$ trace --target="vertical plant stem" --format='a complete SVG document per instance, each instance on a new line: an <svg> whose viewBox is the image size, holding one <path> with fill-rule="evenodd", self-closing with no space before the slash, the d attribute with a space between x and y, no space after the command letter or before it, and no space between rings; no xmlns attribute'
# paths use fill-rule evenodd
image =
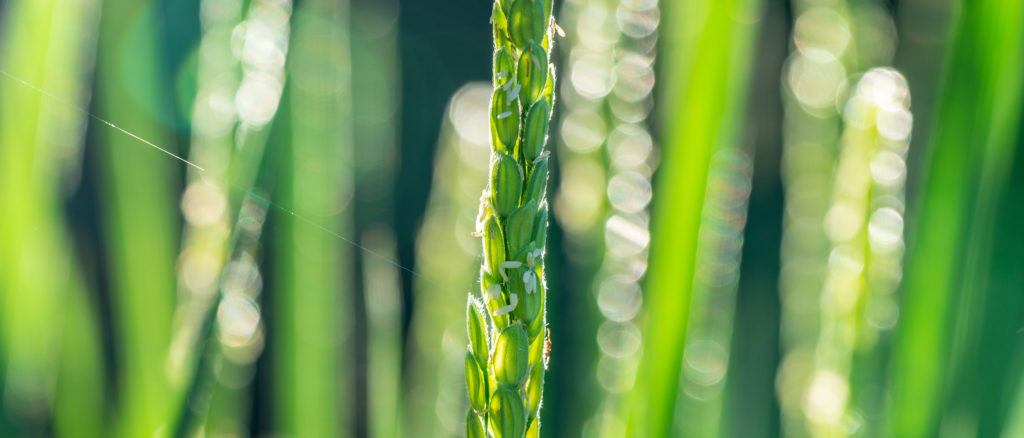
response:
<svg viewBox="0 0 1024 438"><path fill-rule="evenodd" d="M102 124L95 124L100 156L98 172L104 192L102 198L107 216L103 218L109 263L117 338L121 393L117 419L119 435L127 437L152 436L170 428L173 407L177 405L167 373L167 357L175 295L175 259L178 223L173 194L179 189L175 174L178 164L159 151ZM174 149L166 128L170 121L165 97L158 92L165 89L159 66L159 50L155 33L156 12L152 1L104 0L97 60L97 81L96 112L136 135L164 148Z"/></svg>
<svg viewBox="0 0 1024 438"><path fill-rule="evenodd" d="M875 333L864 338L860 321L867 305L895 310L892 282L885 282L884 292L873 298L865 282L870 274L858 277L830 262L832 255L872 265L867 248L867 216L876 209L869 185L849 186L853 181L870 181L867 168L860 165L863 159L871 159L873 138L840 139L840 133L864 130L843 125L843 113L851 113L842 102L856 91L849 83L868 68L889 64L895 37L888 7L881 2L834 2L794 1L793 37L790 55L782 74L785 102L783 172L786 200L779 286L782 305L781 340L783 357L777 374L784 432L795 437L844 435L848 424L862 424L859 411L846 409L858 384L852 371L860 353L872 350L860 346L875 345ZM849 231L860 240L836 234L836 225L858 220L866 227ZM842 154L846 154L845 171L838 171ZM878 390L878 374L870 379ZM897 206L898 219L902 220L902 206ZM875 266L863 270L882 271ZM865 105L854 105L858 111ZM849 102L862 103L864 99Z"/></svg>
<svg viewBox="0 0 1024 438"><path fill-rule="evenodd" d="M361 245L380 257L366 257L363 264L365 289L366 311L368 322L368 363L367 368L369 415L369 426L372 436L381 438L402 436L401 397L402 382L401 375L402 353L400 311L402 302L399 285L399 271L388 261L396 258L395 240L389 229L379 226L366 231Z"/></svg>
<svg viewBox="0 0 1024 438"><path fill-rule="evenodd" d="M239 382L250 379L263 345L264 335L258 303L262 285L258 262L258 247L266 206L254 201L261 198L254 189L270 129L281 99L288 42L291 2L287 0L251 0L246 6L240 0L209 0L202 3L200 20L203 30L198 51L197 94L192 110L193 128L189 160L206 170L188 168L188 183L181 202L186 221L179 264L179 298L171 359L173 376L190 386L183 402L182 418L177 422L179 436L201 427L208 434L248 435L247 407L250 390ZM219 367L217 374L202 367Z"/></svg>
<svg viewBox="0 0 1024 438"><path fill-rule="evenodd" d="M654 69L660 10L657 2L573 1L564 2L558 18L567 35L560 47L571 77L575 75L609 78L605 81L564 81L558 89L563 110L558 137L559 183L554 199L555 215L564 234L564 270L548 269L566 279L557 283L564 293L552 300L552 311L559 313L566 328L553 333L559 359L550 368L553 384L546 399L556 413L545 418L546 426L559 435L576 433L582 429L585 436L622 437L625 423L621 416L622 394L632 389L642 343L638 320L644 303L640 286L647 266L652 174L654 170L654 147L648 122L649 106L653 100ZM579 378L580 369L595 370L593 384L584 386ZM618 16L631 16L635 26L619 26ZM596 332L596 339L579 342Z"/></svg>
<svg viewBox="0 0 1024 438"><path fill-rule="evenodd" d="M549 242L548 282L560 293L550 296L549 310L559 315L560 329L553 331L551 342L558 345L557 360L551 363L544 421L547 432L556 435L588 433L597 429L614 433L614 420L603 415L617 402L616 393L621 392L614 383L632 379L620 377L631 373L636 357L615 358L604 355L593 335L602 323L608 340L614 340L617 333L639 333L632 320L619 324L605 321L596 298L602 289L615 299L639 301L639 289L634 278L612 277L615 273L602 269L604 261L617 255L607 250L605 224L612 213L606 194L609 179L616 172L610 168L607 136L619 123L607 106L613 98L610 81L597 80L588 87L575 87L572 81L562 81L557 88L560 110L552 131L558 165L557 189L552 191L551 204L558 227ZM605 78L613 77L617 54L634 54L626 50L617 50L621 34L615 22L616 1L573 1L563 1L556 18L567 34L554 49L570 73ZM638 214L616 220L630 230L641 228L646 232L646 218ZM626 245L618 245L638 250L637 258L646 257L646 245ZM581 371L595 371L599 373L581 379ZM637 143L643 144L645 131L637 134ZM638 75L643 82L651 78ZM620 260L615 266L628 265ZM619 84L626 87L624 78Z"/></svg>
<svg viewBox="0 0 1024 438"><path fill-rule="evenodd" d="M964 385L973 384L970 406L978 420L976 431L966 431L977 436L994 436L1015 437L1024 434L1017 420L1021 415L1021 406L1013 398L1022 396L1018 384L1024 380L1021 372L1024 368L1024 341L1021 337L1021 329L1024 325L1024 272L1020 268L1024 263L1024 233L1018 220L1024 213L1024 192L1015 188L1024 187L1024 154L1020 151L1024 142L1024 134L1017 123L1016 146L1005 184L995 199L999 203L995 206L994 217L989 237L991 246L988 264L981 273L984 277L984 302L975 317L978 332L973 339L977 349L961 368L972 376L959 381ZM1012 429L1008 423L1016 423Z"/></svg>
<svg viewBox="0 0 1024 438"><path fill-rule="evenodd" d="M746 223L743 234L743 246L739 271L732 336L719 437L753 437L774 438L781 435L779 405L775 378L780 357L779 328L781 316L779 296L780 251L783 216L783 190L781 176L782 124L782 90L778 87L779 73L786 57L790 31L787 4L780 2L765 3L755 50L755 69L751 83L750 104L747 109L748 122L744 133L752 139L753 162Z"/></svg>
<svg viewBox="0 0 1024 438"><path fill-rule="evenodd" d="M907 438L933 436L939 433L941 422L956 431L974 416L952 415L943 422L942 413L956 373L965 357L965 347L970 346L969 316L983 298L977 269L986 263L977 257L986 257L992 237L988 235L989 222L971 223L975 219L991 221L991 203L1006 186L1007 166L1011 161L1020 112L1021 41L1024 12L1019 2L1000 1L984 3L964 3L940 99L923 192L916 209L916 221L911 224L901 321L895 345L891 378L893 403L888 422L890 436Z"/></svg>
<svg viewBox="0 0 1024 438"><path fill-rule="evenodd" d="M291 53L288 66L289 93L286 99L290 119L291 137L281 167L280 200L297 214L280 214L276 238L279 255L276 290L276 358L278 414L276 430L294 436L325 437L346 436L352 422L350 369L352 349L349 337L352 316L351 249L342 240L331 235L352 236L349 205L352 197L352 177L351 98L347 3L328 0L310 0L298 5L294 13Z"/></svg>
<svg viewBox="0 0 1024 438"><path fill-rule="evenodd" d="M351 10L353 107L360 109L353 113L353 137L356 145L365 145L354 150L355 171L354 227L367 251L358 251L357 262L361 268L361 289L366 338L366 360L363 367L357 369L358 383L354 393L359 397L365 394L363 421L357 428L357 433L379 438L402 436L404 418L401 412L404 356L402 347L403 299L399 270L393 263L398 257L393 228L396 167L400 152L397 147L399 92L395 85L399 83L398 1L394 0L359 0L351 2Z"/></svg>
<svg viewBox="0 0 1024 438"><path fill-rule="evenodd" d="M0 216L0 331L3 335L1 359L9 379L3 409L26 420L26 434L43 434L49 420L58 436L98 437L104 435L104 379L96 312L73 256L75 252L63 222L62 197L77 186L80 173L81 144L87 116L69 106L86 107L88 100L89 55L94 52L99 2L21 1L9 2L2 41L0 67L11 76L0 77L0 146L0 195L8 212ZM57 102L32 86L64 99L66 103Z"/></svg>
<svg viewBox="0 0 1024 438"><path fill-rule="evenodd" d="M683 358L684 364L679 385L682 396L673 428L674 432L683 436L704 437L720 437L727 424L725 391L729 366L732 360L731 344L736 306L736 291L746 218L752 168L751 157L745 144L724 145L715 152L711 162L698 242L696 264L701 267L695 273L691 312Z"/></svg>
<svg viewBox="0 0 1024 438"><path fill-rule="evenodd" d="M207 433L249 435L249 408L252 402L251 388L248 384L257 372L255 362L262 352L266 336L259 304L262 288L262 280L259 266L260 242L268 206L257 194L244 198L238 213L231 245L233 253L223 272L217 306L211 311L210 318L216 318L216 325L206 322L211 329L206 335L207 343L205 365L199 369L194 385L206 385L209 389L204 399L189 407L198 410L196 426Z"/></svg>
<svg viewBox="0 0 1024 438"><path fill-rule="evenodd" d="M877 68L867 71L856 84L844 108L843 116L844 124L829 211L826 216L825 227L831 243L821 302L821 333L815 349L815 373L812 377L806 409L812 432L818 437L850 436L849 424L856 424L869 435L879 434L879 426L883 361L876 353L886 350L889 335L898 315L896 291L902 272L905 163L912 123L909 89L903 76L889 68Z"/></svg>
<svg viewBox="0 0 1024 438"><path fill-rule="evenodd" d="M733 17L754 17L758 10L758 1L738 0L709 3L683 1L663 5L665 20L661 57L665 65L659 76L677 78L662 89L662 96L667 105L662 115L664 122L664 150L661 167L655 181L652 221L651 262L646 284L646 306L649 310L644 331L645 347L630 405L629 432L631 436L668 436L673 424L694 277L696 248L711 157L714 150L739 141L735 134L744 114L751 45L756 28L754 21L737 21Z"/></svg>

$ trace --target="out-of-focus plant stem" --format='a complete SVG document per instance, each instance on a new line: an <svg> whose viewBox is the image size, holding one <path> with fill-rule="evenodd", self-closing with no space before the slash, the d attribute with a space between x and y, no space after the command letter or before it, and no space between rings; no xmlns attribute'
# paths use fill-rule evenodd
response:
<svg viewBox="0 0 1024 438"><path fill-rule="evenodd" d="M174 171L179 165L163 153L103 124L94 123L99 147L98 172L103 192L104 225L114 316L115 337L121 393L118 398L117 433L125 437L151 436L167 432L177 400L168 375L168 351L175 298L175 256L179 225L174 195L180 188ZM153 2L144 0L104 0L97 58L97 81L96 112L139 137L170 150L174 149L166 128L170 123L166 97L160 92L166 89L160 70L160 51L156 37L157 12Z"/></svg>
<svg viewBox="0 0 1024 438"><path fill-rule="evenodd" d="M559 181L552 208L563 233L562 253L557 257L565 264L548 271L565 279L556 283L563 294L552 296L552 311L563 314L563 328L552 333L560 359L552 364L549 392L547 402L563 408L545 418L545 423L559 435L582 432L583 436L621 437L624 433L623 397L633 386L643 339L637 321L643 307L641 285L647 266L652 172L657 164L648 120L654 100L655 66L660 10L657 1L571 1L564 2L558 20L567 33L560 46L568 77L594 77L602 80L560 82L559 93L562 111L555 137L558 141ZM592 378L579 380L580 369L593 370Z"/></svg>
<svg viewBox="0 0 1024 438"><path fill-rule="evenodd" d="M59 436L99 437L104 435L105 383L96 309L74 258L75 251L62 218L63 197L78 187L82 137L87 116L73 107L87 107L91 55L95 49L99 4L95 1L74 2L21 0L8 2L0 47L0 66L7 74L0 76L0 174L0 195L6 212L0 216L0 326L4 356L0 357L7 380L2 409L26 421L14 424L22 431L9 433L43 434L50 414L53 421L52 432ZM60 103L32 86L65 100ZM0 424L0 436L8 433Z"/></svg>
<svg viewBox="0 0 1024 438"><path fill-rule="evenodd" d="M348 26L348 3L329 0L310 0L297 5L293 18L290 56L287 67L289 88L285 98L289 117L290 139L279 160L280 180L277 199L296 214L278 212L275 239L278 257L273 302L276 307L272 341L276 339L274 364L276 409L275 428L281 434L305 437L336 437L348 435L353 421L351 401L352 315L351 246L337 236L352 237L351 213L353 154L351 124L351 80Z"/></svg>
<svg viewBox="0 0 1024 438"><path fill-rule="evenodd" d="M258 245L267 206L254 189L270 130L282 93L291 8L290 0L254 0L245 5L239 0L207 0L202 3L200 20L203 30L198 50L197 94L192 111L192 135L189 159L205 170L189 167L187 185L181 203L186 222L179 264L179 298L171 356L172 376L189 386L175 433L186 436L199 427L210 435L248 435L247 406L250 395L245 382L251 379L265 338L258 302L263 283L258 264Z"/></svg>
<svg viewBox="0 0 1024 438"><path fill-rule="evenodd" d="M631 436L666 436L670 434L676 405L694 275L697 243L711 158L714 150L738 141L736 128L743 120L753 36L757 28L756 20L738 20L734 17L755 17L759 7L756 0L737 0L710 3L683 1L663 5L665 22L660 56L665 65L658 76L676 78L664 86L661 96L666 104L662 117L664 121L663 158L654 186L650 269L647 279L646 306L649 310L644 335L646 343L630 405L629 432Z"/></svg>
<svg viewBox="0 0 1024 438"><path fill-rule="evenodd" d="M488 155L487 105L492 91L489 83L471 83L462 87L452 98L445 115L433 164L436 169L426 212L416 242L417 274L414 278L414 305L407 344L406 388L403 403L404 430L432 436L454 435L463 428L465 401L464 363L465 329L463 318L465 308L452 306L450 302L463 301L465 293L475 288L480 248L476 238L472 236L475 226L473 219L478 207L480 194L475 184L486 177L488 169L478 165Z"/></svg>
<svg viewBox="0 0 1024 438"><path fill-rule="evenodd" d="M970 425L978 414L955 409L942 415L946 405L957 402L946 397L956 387L957 373L965 369L975 331L971 326L978 320L972 316L986 300L985 270L994 239L1006 237L991 234L994 203L1008 187L1007 178L1019 132L1017 124L1021 113L1022 34L1024 15L1021 2L1011 1L964 2L941 94L923 187L910 229L909 252L900 325L893 354L891 411L888 416L889 436L907 438L935 436L941 432L954 436L974 436Z"/></svg>
<svg viewBox="0 0 1024 438"><path fill-rule="evenodd" d="M402 335L403 298L399 270L392 262L397 259L397 245L393 229L396 166L399 156L397 145L397 112L400 102L400 92L395 86L399 81L398 1L394 0L359 0L351 2L352 91L353 107L360 109L353 113L353 137L356 145L364 145L354 149L355 172L354 225L362 245L370 251L358 251L357 263L361 268L361 287L366 331L366 355L365 376L354 394L366 394L364 413L366 435L377 438L404 437L402 416L404 347Z"/></svg>

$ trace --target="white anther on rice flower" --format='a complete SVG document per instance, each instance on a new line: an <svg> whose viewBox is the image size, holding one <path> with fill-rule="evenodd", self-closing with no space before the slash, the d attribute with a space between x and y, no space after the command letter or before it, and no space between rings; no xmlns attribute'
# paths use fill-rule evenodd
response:
<svg viewBox="0 0 1024 438"><path fill-rule="evenodd" d="M485 227L485 217L479 217L476 223L474 231L472 233L473 236L478 237L484 237L485 235L484 231Z"/></svg>
<svg viewBox="0 0 1024 438"><path fill-rule="evenodd" d="M477 231L483 231L483 225L486 220L487 214L491 208L490 199L490 192L486 187L482 192L479 202L480 202L480 206L478 210L478 214L476 222L476 227Z"/></svg>
<svg viewBox="0 0 1024 438"><path fill-rule="evenodd" d="M518 161L515 161L516 165L520 175L521 181L525 181L525 173L523 168L521 164L520 165Z"/></svg>
<svg viewBox="0 0 1024 438"><path fill-rule="evenodd" d="M527 263L530 268L535 268L536 260L541 257L543 253L542 249L539 248L534 250L527 254Z"/></svg>
<svg viewBox="0 0 1024 438"><path fill-rule="evenodd" d="M493 328L496 333L486 332L488 341L515 340L504 347L471 344L469 350L479 369L467 366L467 388L472 405L467 414L467 437L502 436L509 438L538 437L540 425L537 410L541 403L544 367L536 354L547 339L543 297L547 291L543 274L548 208L544 200L549 174L549 152L544 151L551 119L554 67L549 65L557 26L551 13L552 0L493 0L492 19L495 49L492 61L493 83L488 120L491 130L490 178L480 202L480 211L474 236L482 236L484 256L481 271L482 290L476 292L486 306L469 309L480 311L487 324L471 322L469 334L483 340L481 327ZM481 387L488 396L485 410L477 403ZM480 359L478 351L490 350L490 356ZM500 335L494 340L493 334L514 332L515 336ZM487 379L479 379L479 370L486 370ZM521 178L516 181L513 162ZM480 304L474 298L470 304Z"/></svg>
<svg viewBox="0 0 1024 438"><path fill-rule="evenodd" d="M501 316L509 313L513 311L516 307L518 303L518 298L517 294L513 293L510 296L510 304L503 306L499 308L494 311L494 316Z"/></svg>
<svg viewBox="0 0 1024 438"><path fill-rule="evenodd" d="M521 86L520 84L516 84L508 93L508 101L512 101L517 98L521 90Z"/></svg>
<svg viewBox="0 0 1024 438"><path fill-rule="evenodd" d="M517 269L522 267L522 263L518 261L505 261L500 264L498 269L500 274L503 278L506 283L509 279L504 269Z"/></svg>
<svg viewBox="0 0 1024 438"><path fill-rule="evenodd" d="M523 280L526 292L529 294L533 294L537 287L537 277L532 269L526 271L523 276Z"/></svg>
<svg viewBox="0 0 1024 438"><path fill-rule="evenodd" d="M530 402L528 394L525 385L523 385L519 390L520 394L523 398L526 412L530 412ZM528 373L529 375L529 370Z"/></svg>
<svg viewBox="0 0 1024 438"><path fill-rule="evenodd" d="M493 284L485 290L484 299L487 300L497 299L501 293L501 288L500 284Z"/></svg>

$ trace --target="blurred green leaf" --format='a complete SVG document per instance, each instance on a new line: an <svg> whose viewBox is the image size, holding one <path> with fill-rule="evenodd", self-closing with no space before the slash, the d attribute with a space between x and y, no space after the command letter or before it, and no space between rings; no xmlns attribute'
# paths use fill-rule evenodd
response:
<svg viewBox="0 0 1024 438"><path fill-rule="evenodd" d="M351 90L347 2L314 0L304 2L295 9L288 68L289 86L285 99L290 131L290 140L277 163L281 180L277 199L297 214L278 212L275 236L277 251L274 328L276 384L276 428L279 433L295 436L324 437L345 436L353 421L353 385L350 375L354 354L350 337L353 313L353 290L350 246L336 236L352 236L351 204L353 184L353 164Z"/></svg>
<svg viewBox="0 0 1024 438"><path fill-rule="evenodd" d="M893 355L892 382L893 400L889 418L889 436L904 438L936 436L941 431L949 436L972 436L977 413L971 411L943 416L944 406L957 404L956 373L970 353L980 307L985 301L985 284L979 283L985 276L994 236L991 232L994 202L1007 187L1007 175L1017 141L1021 98L1021 64L1024 11L1019 1L964 2L939 103L930 160L922 177L922 192L911 226L900 327Z"/></svg>
<svg viewBox="0 0 1024 438"><path fill-rule="evenodd" d="M86 1L69 4L59 1L10 1L1 49L0 68L6 70L0 80L0 188L5 213L0 216L0 331L4 334L2 358L9 381L2 408L25 422L27 435L41 434L48 415L53 415L53 433L62 436L100 437L104 435L105 381L96 310L88 295L64 221L61 202L68 189L77 187L80 171L81 137L84 132L86 115L66 105L84 106L88 98L89 55L95 48L95 34L98 22L98 2ZM67 103L58 102L33 87L64 97Z"/></svg>
<svg viewBox="0 0 1024 438"><path fill-rule="evenodd" d="M121 393L117 410L118 434L127 437L150 436L169 427L173 408L178 404L166 371L176 281L175 268L179 224L175 195L181 189L175 171L177 164L164 153L101 123L94 123L99 146L97 170L102 188L103 225L111 282L115 337ZM104 0L97 55L97 77L96 112L136 135L164 148L174 149L167 123L171 111L163 94L165 79L161 73L154 4L146 0Z"/></svg>
<svg viewBox="0 0 1024 438"><path fill-rule="evenodd" d="M674 79L665 83L661 96L667 107L661 115L664 129L662 164L656 177L652 224L650 268L647 275L645 306L648 312L644 333L645 347L630 405L630 435L635 436L669 436L673 422L694 276L697 241L711 156L714 150L738 141L738 127L743 121L752 45L757 26L754 19L739 21L736 17L756 17L759 8L757 0L733 0L716 2L680 1L665 5L660 58L664 65L658 77Z"/></svg>

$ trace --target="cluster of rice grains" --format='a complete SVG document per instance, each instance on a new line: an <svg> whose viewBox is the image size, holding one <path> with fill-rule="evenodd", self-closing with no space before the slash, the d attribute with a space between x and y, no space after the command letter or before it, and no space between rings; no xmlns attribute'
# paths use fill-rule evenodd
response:
<svg viewBox="0 0 1024 438"><path fill-rule="evenodd" d="M495 45L493 93L490 108L491 145L490 184L482 195L477 230L483 239L484 260L481 269L482 301L470 295L467 314L469 346L466 356L466 382L471 406L467 414L467 437L484 437L487 429L495 438L539 436L539 412L546 361L545 299L546 287L543 275L543 259L546 236L548 209L545 198L548 175L547 153L544 149L551 112L554 71L549 62L554 25L551 15L551 0L501 0L494 3L492 18Z"/></svg>

